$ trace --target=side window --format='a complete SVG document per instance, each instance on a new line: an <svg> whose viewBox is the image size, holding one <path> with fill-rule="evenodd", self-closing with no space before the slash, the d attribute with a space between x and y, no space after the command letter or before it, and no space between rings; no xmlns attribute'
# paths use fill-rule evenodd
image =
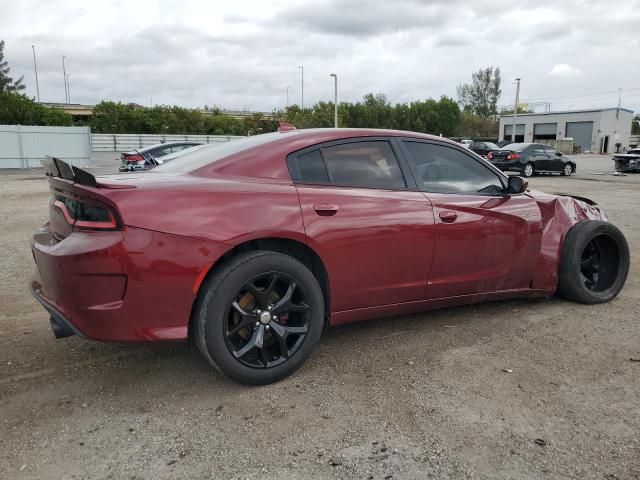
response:
<svg viewBox="0 0 640 480"><path fill-rule="evenodd" d="M409 152L415 165L418 176L417 180L420 188L425 191L447 193L460 193L500 194L504 193L504 186L498 175L473 158L453 148L447 146L420 142L403 141Z"/></svg>
<svg viewBox="0 0 640 480"><path fill-rule="evenodd" d="M312 183L329 183L329 178L321 155L318 149L311 152L298 156L296 162L299 170L300 180Z"/></svg>
<svg viewBox="0 0 640 480"><path fill-rule="evenodd" d="M154 157L159 157L172 153L172 148L171 146L167 146L165 147L161 147L157 149L156 149L150 154Z"/></svg>
<svg viewBox="0 0 640 480"><path fill-rule="evenodd" d="M364 141L344 144L322 148L322 154L331 183L337 185L389 189L396 189L406 187L398 162L389 143L385 141Z"/></svg>

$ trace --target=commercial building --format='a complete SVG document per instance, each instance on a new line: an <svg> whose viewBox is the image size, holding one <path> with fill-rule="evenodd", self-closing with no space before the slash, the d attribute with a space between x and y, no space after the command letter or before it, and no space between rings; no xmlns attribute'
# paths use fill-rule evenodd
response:
<svg viewBox="0 0 640 480"><path fill-rule="evenodd" d="M602 109L518 114L516 118L515 142L535 142L541 140L558 140L572 138L575 146L582 152L613 153L629 147L633 111L621 108L608 108ZM512 135L513 121L513 115L502 115L500 119L499 140L510 140Z"/></svg>

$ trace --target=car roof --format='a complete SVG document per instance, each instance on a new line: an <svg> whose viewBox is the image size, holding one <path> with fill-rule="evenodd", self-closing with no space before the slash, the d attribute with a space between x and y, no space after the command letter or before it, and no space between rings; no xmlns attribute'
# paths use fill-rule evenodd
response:
<svg viewBox="0 0 640 480"><path fill-rule="evenodd" d="M336 141L348 141L352 139L375 139L393 137L432 141L460 149L465 148L458 143L442 137L422 133L385 129L330 128L306 129L269 133L241 138L219 143L214 146L196 151L182 157L177 161L169 162L150 170L158 174L164 173L176 175L187 174L194 176L212 178L236 178L287 181L292 181L287 166L283 160L289 155L299 151Z"/></svg>

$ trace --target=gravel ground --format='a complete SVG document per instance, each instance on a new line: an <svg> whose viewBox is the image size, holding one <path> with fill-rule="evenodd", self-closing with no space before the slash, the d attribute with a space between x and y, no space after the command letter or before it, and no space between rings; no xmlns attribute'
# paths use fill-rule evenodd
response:
<svg viewBox="0 0 640 480"><path fill-rule="evenodd" d="M592 479L640 479L640 362L630 361L640 357L639 261L640 257L640 175L621 177L589 174L611 170L609 157L579 156L576 177L534 177L532 187L550 192L567 192L592 198L603 206L611 221L624 230L631 247L632 265L627 285L618 298L607 305L587 306L556 299L500 302L354 324L329 330L312 358L294 376L274 385L250 388L234 384L213 371L195 350L180 344L135 345L98 343L76 338L54 341L44 310L30 297L25 284L34 264L27 244L31 231L47 220L48 190L41 172L6 171L0 178L0 248L3 253L0 284L0 478L131 479L198 478L300 478L417 479L431 478ZM101 154L93 165L107 171L114 156Z"/></svg>

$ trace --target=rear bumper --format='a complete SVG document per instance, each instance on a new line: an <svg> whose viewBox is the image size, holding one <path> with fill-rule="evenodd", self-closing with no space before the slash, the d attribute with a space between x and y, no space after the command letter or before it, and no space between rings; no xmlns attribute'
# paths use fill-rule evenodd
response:
<svg viewBox="0 0 640 480"><path fill-rule="evenodd" d="M514 171L519 172L522 170L522 166L519 162L515 161L512 161L508 162L491 162L491 164L502 171Z"/></svg>
<svg viewBox="0 0 640 480"><path fill-rule="evenodd" d="M73 333L95 340L120 341L182 340L187 337L189 318L195 297L194 286L205 267L212 264L229 248L225 245L129 227L121 231L91 232L74 231L60 242L54 238L47 224L33 234L31 245L37 269L29 285L36 298L50 314L54 331L59 337Z"/></svg>
<svg viewBox="0 0 640 480"><path fill-rule="evenodd" d="M34 297L47 311L50 315L50 322L52 330L56 339L64 338L75 335L83 337L84 336L67 317L44 297L41 287L36 278L31 280L31 292Z"/></svg>

